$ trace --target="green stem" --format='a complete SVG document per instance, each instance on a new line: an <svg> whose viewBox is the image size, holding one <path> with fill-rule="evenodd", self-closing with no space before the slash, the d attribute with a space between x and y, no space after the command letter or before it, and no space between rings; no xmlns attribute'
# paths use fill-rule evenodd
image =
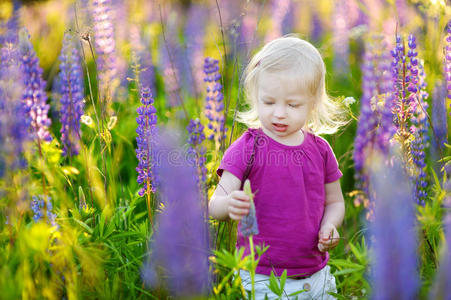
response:
<svg viewBox="0 0 451 300"><path fill-rule="evenodd" d="M252 287L251 294L252 300L255 300L255 265L254 254L253 235L251 235L249 236L249 240L251 255L251 267L250 274Z"/></svg>

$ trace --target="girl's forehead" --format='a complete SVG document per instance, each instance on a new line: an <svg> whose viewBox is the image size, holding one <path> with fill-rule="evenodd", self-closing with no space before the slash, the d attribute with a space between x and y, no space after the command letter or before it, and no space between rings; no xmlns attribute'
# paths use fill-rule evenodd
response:
<svg viewBox="0 0 451 300"><path fill-rule="evenodd" d="M259 74L257 84L258 91L268 94L274 93L280 90L282 90L287 93L306 94L310 93L307 88L308 84L305 84L306 78L299 72L294 72L290 70L280 70L274 71L264 70ZM301 83L304 82L304 84Z"/></svg>

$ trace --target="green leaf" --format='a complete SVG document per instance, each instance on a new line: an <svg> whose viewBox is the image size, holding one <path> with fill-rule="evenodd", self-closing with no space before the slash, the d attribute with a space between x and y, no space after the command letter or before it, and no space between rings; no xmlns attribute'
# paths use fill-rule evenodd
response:
<svg viewBox="0 0 451 300"><path fill-rule="evenodd" d="M274 276L274 272L271 271L271 273L269 281L269 285L267 285L271 291L275 293L276 295L281 296L281 290L280 290L278 282L275 275Z"/></svg>
<svg viewBox="0 0 451 300"><path fill-rule="evenodd" d="M280 278L280 290L283 291L284 289L285 284L287 276L287 270L285 269L282 274Z"/></svg>

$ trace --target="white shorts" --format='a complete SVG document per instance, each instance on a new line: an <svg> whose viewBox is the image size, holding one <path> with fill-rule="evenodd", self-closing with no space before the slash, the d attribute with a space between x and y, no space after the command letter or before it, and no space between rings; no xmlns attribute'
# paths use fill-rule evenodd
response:
<svg viewBox="0 0 451 300"><path fill-rule="evenodd" d="M337 293L336 285L334 276L330 272L330 268L327 264L324 268L311 275L310 277L303 279L295 279L287 278L285 283L283 299L299 299L297 300L312 299L327 300L336 299L331 295L327 293L330 292ZM277 299L277 296L269 289L269 276L260 274L255 274L255 299L265 299L265 295L267 295L268 299ZM243 286L246 291L251 291L252 287L250 275L249 271L240 270L240 276L242 280ZM292 297L287 296L301 290L307 290Z"/></svg>

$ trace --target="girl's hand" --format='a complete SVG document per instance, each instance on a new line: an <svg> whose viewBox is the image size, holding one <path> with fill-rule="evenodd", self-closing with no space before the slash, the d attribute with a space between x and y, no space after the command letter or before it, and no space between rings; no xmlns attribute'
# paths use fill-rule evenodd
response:
<svg viewBox="0 0 451 300"><path fill-rule="evenodd" d="M228 208L228 214L230 218L234 220L239 221L246 215L249 213L250 203L250 198L246 195L244 191L233 191L227 196Z"/></svg>
<svg viewBox="0 0 451 300"><path fill-rule="evenodd" d="M326 223L322 225L318 235L319 242L318 243L318 247L319 251L324 252L329 250L332 249L338 245L340 238L339 234L336 228L333 224L329 223Z"/></svg>

